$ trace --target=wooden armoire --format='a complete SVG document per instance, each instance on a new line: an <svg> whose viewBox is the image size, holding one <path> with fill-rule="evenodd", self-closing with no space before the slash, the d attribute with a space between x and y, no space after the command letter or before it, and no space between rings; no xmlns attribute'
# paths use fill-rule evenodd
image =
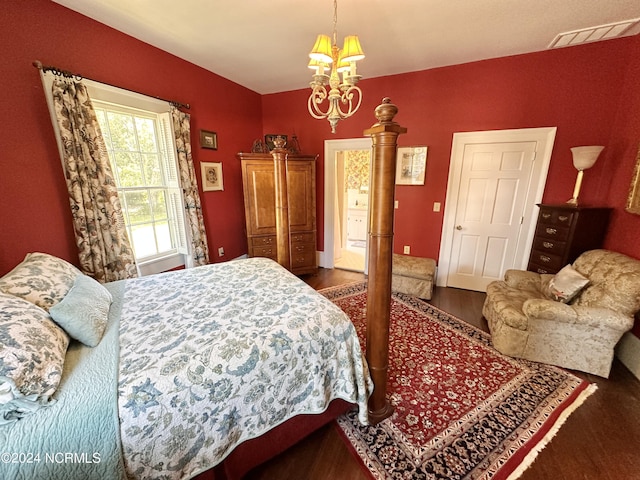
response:
<svg viewBox="0 0 640 480"><path fill-rule="evenodd" d="M262 256L272 258L296 275L317 272L316 245L316 155L299 155L290 154L283 148L276 148L270 153L240 153L236 156L241 160L242 171L248 253L250 257Z"/></svg>

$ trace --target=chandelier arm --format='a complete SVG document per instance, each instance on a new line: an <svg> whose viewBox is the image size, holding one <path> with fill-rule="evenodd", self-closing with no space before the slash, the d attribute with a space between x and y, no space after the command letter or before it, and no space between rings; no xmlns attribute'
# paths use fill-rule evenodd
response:
<svg viewBox="0 0 640 480"><path fill-rule="evenodd" d="M351 86L341 95L340 99L341 103L349 106L348 110L345 112L341 109L339 104L336 105L336 107L342 119L343 118L347 118L356 113L360 106L362 99L362 93L359 87L355 86ZM356 106L353 109L353 98L355 93L357 93L358 99Z"/></svg>
<svg viewBox="0 0 640 480"><path fill-rule="evenodd" d="M331 108L331 104L329 104L326 112L322 111L319 106L324 100L327 96L327 92L325 86L319 87L314 87L311 94L308 99L308 110L312 117L319 119L323 119L327 117Z"/></svg>

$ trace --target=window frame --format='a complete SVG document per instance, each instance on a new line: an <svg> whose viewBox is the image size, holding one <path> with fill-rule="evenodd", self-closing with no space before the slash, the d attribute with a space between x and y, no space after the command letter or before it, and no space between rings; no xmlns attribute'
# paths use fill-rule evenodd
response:
<svg viewBox="0 0 640 480"><path fill-rule="evenodd" d="M143 116L157 115L156 125L160 129L156 133L157 137L162 137L161 154L166 156L163 175L172 184L164 189L171 198L164 201L174 203L173 209L176 214L176 219L172 220L175 224L176 247L168 252L142 258L136 258L136 265L140 276L163 272L169 270L187 266L189 241L179 177L175 141L169 103L165 101L146 96L101 83L85 79L83 81L87 87L89 96L99 109L109 105L114 106L114 110L137 111ZM118 192L124 187L118 186ZM130 240L133 248L133 239Z"/></svg>

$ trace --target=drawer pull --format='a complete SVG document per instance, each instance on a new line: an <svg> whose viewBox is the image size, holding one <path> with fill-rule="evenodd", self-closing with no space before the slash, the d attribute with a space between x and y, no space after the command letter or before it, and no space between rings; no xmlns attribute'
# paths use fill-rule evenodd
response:
<svg viewBox="0 0 640 480"><path fill-rule="evenodd" d="M548 263L551 261L551 258L545 255L540 255L539 257L543 262Z"/></svg>
<svg viewBox="0 0 640 480"><path fill-rule="evenodd" d="M549 219L551 216L551 214L549 213L542 213L542 217L545 219Z"/></svg>
<svg viewBox="0 0 640 480"><path fill-rule="evenodd" d="M570 217L562 215L557 218L562 222L566 222L569 218Z"/></svg>
<svg viewBox="0 0 640 480"><path fill-rule="evenodd" d="M547 227L545 231L547 232L545 233L552 235L556 235L557 233L557 229L553 228L551 228Z"/></svg>
<svg viewBox="0 0 640 480"><path fill-rule="evenodd" d="M303 245L299 246L296 246L296 250L299 252L304 252L306 249L307 248Z"/></svg>
<svg viewBox="0 0 640 480"><path fill-rule="evenodd" d="M544 247L548 249L552 249L554 246L555 245L551 242L544 241L543 244Z"/></svg>
<svg viewBox="0 0 640 480"><path fill-rule="evenodd" d="M545 270L541 268L537 268L537 273L542 274L546 274L549 273Z"/></svg>

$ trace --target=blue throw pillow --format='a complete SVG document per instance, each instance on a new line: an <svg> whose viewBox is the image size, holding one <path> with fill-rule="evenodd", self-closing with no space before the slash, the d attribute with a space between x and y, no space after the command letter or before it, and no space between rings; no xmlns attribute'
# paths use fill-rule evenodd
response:
<svg viewBox="0 0 640 480"><path fill-rule="evenodd" d="M105 331L110 306L112 302L112 297L109 291L102 285L91 277L81 274L76 278L72 287L63 299L50 309L49 313L52 319L66 331L69 336L90 347L98 345Z"/></svg>

